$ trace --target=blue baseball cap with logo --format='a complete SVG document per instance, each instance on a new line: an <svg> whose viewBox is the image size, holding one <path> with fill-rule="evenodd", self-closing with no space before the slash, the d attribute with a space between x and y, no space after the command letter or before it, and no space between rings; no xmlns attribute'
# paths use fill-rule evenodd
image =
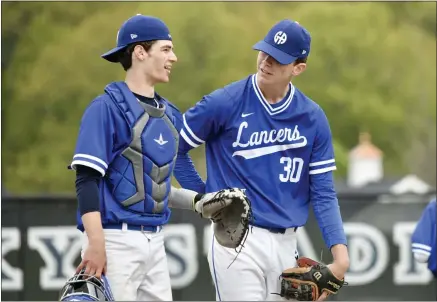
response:
<svg viewBox="0 0 437 302"><path fill-rule="evenodd" d="M293 63L297 59L307 57L310 51L311 37L308 31L298 23L298 22L286 19L279 22L272 27L263 40L260 41L253 46L253 49L261 51L269 55L281 64L285 65Z"/></svg>
<svg viewBox="0 0 437 302"><path fill-rule="evenodd" d="M169 30L165 23L161 20L155 17L138 14L138 15L132 17L123 23L117 34L117 38L116 47L105 53L101 57L111 62L118 62L119 52L125 49L129 45L133 43L157 40L172 40Z"/></svg>

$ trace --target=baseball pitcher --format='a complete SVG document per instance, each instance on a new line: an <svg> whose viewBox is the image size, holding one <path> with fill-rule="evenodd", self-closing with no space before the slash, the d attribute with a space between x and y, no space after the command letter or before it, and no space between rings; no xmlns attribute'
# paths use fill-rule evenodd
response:
<svg viewBox="0 0 437 302"><path fill-rule="evenodd" d="M180 132L181 139L179 149L182 154L205 143L207 171L206 192L212 192L226 188L239 188L245 192L251 205L252 217L249 221L250 229L240 253L219 242L216 230L227 219L225 214L213 223L214 234L209 250L208 259L212 277L215 284L217 300L236 301L288 299L301 300L323 300L330 294L336 294L344 283L344 276L349 264L345 235L333 181L333 172L336 166L329 123L323 109L290 82L306 69L311 39L309 32L297 22L290 20L282 20L271 28L263 40L254 45L254 49L258 50L257 72L203 97L197 104L183 115L183 126ZM296 257L296 232L306 223L310 204L312 206L325 241L333 255L334 263L326 265L305 258L297 264ZM176 169L175 174L177 180L182 172Z"/></svg>

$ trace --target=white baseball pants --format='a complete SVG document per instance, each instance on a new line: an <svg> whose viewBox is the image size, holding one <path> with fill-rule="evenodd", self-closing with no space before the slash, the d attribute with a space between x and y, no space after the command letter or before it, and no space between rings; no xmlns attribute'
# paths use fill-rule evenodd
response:
<svg viewBox="0 0 437 302"><path fill-rule="evenodd" d="M170 278L164 244L164 233L161 231L156 233L145 231L138 231L128 230L124 228L123 230L111 229L104 229L106 245L107 263L107 276L115 301L172 301L172 295ZM82 248L82 256L88 244L88 239L85 233Z"/></svg>
<svg viewBox="0 0 437 302"><path fill-rule="evenodd" d="M216 241L214 236L212 236L212 242L209 249L208 260L212 277L216 290L216 301L275 301L286 300L277 295L271 293L280 293L280 282L279 277L284 269L296 266L296 258L295 258L297 238L296 233L294 229L289 229L283 234L277 233L273 233L265 229L253 227L249 234L242 250L233 264L228 268L237 255L236 250L223 247Z"/></svg>

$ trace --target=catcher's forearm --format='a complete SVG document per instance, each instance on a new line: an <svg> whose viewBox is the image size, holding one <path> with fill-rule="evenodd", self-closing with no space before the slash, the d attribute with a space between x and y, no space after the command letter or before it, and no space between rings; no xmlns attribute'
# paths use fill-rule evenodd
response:
<svg viewBox="0 0 437 302"><path fill-rule="evenodd" d="M169 207L173 208L190 210L194 210L193 206L193 202L194 198L199 194L197 192L185 189L173 187L172 185L169 197Z"/></svg>
<svg viewBox="0 0 437 302"><path fill-rule="evenodd" d="M99 243L104 241L104 234L102 225L101 216L100 212L94 211L96 212L89 212L83 215L82 216L82 220L86 234L90 243Z"/></svg>

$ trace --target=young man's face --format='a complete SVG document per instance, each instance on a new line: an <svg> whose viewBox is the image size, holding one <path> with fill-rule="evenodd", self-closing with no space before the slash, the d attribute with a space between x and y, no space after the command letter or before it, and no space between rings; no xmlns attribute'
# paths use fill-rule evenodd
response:
<svg viewBox="0 0 437 302"><path fill-rule="evenodd" d="M172 41L164 40L157 40L151 47L148 52L144 53L144 58L145 59L141 60L142 69L146 75L146 76L153 84L160 83L165 83L169 82L169 78L171 71L172 66L177 60L174 50Z"/></svg>
<svg viewBox="0 0 437 302"><path fill-rule="evenodd" d="M287 83L294 77L300 74L304 71L306 67L305 63L282 65L272 57L265 53L261 51L258 53L257 64L257 72L259 80L263 83L270 84L282 83Z"/></svg>

